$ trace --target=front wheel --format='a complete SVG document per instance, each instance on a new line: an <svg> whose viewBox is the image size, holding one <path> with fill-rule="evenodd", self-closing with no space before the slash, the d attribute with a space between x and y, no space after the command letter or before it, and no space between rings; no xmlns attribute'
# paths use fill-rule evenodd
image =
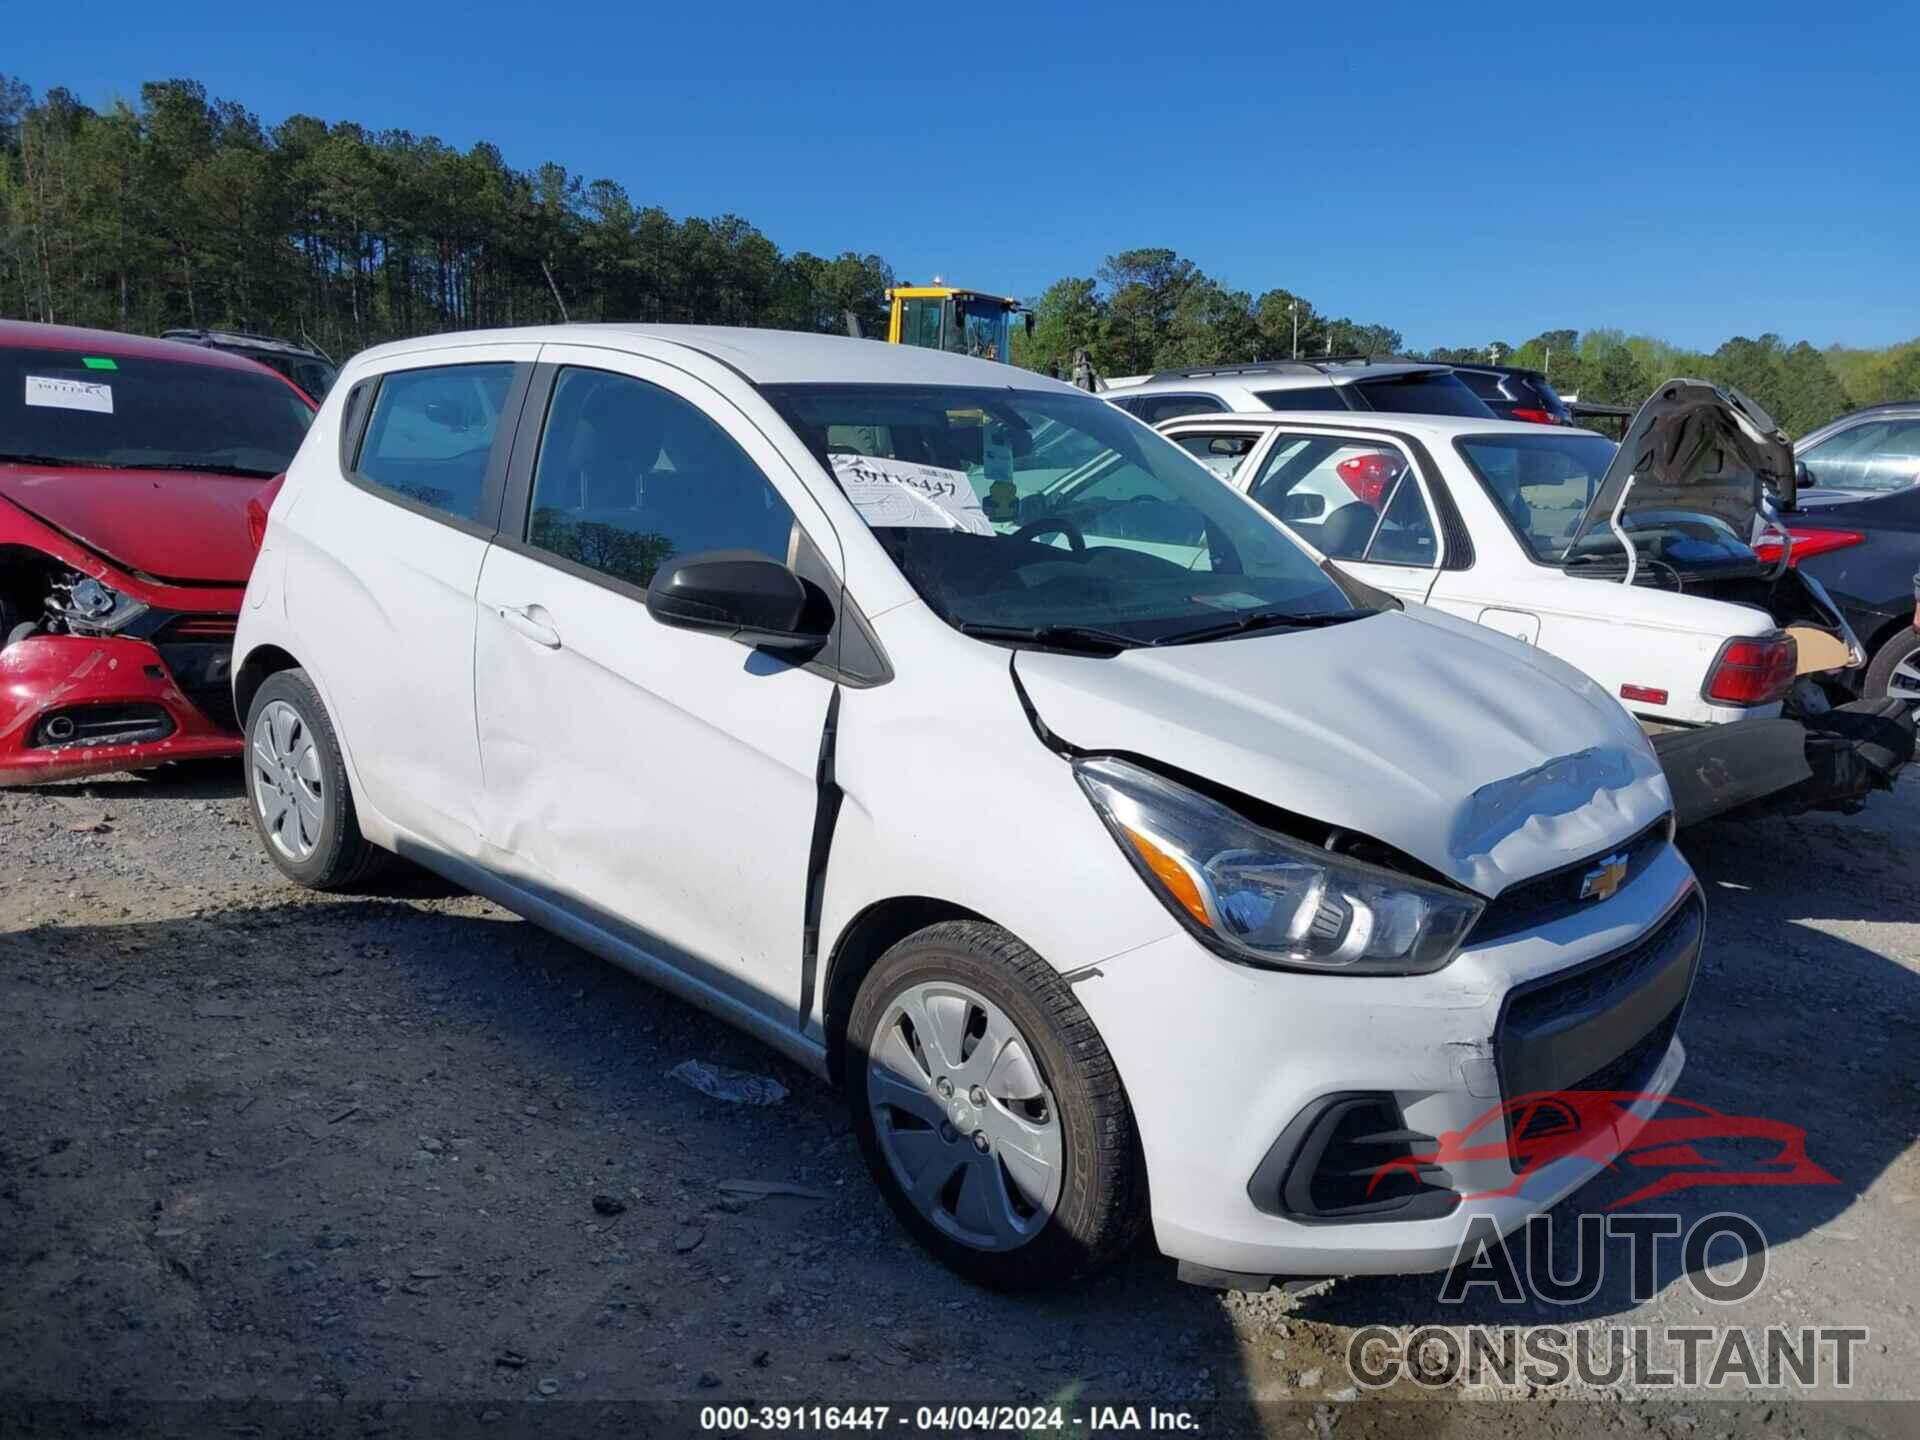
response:
<svg viewBox="0 0 1920 1440"><path fill-rule="evenodd" d="M290 669L270 675L255 695L247 717L245 762L250 815L269 858L288 878L305 887L325 891L350 888L375 870L385 856L360 833L337 736L317 692L303 669Z"/></svg>
<svg viewBox="0 0 1920 1440"><path fill-rule="evenodd" d="M1884 644L1871 660L1863 680L1862 695L1868 699L1891 698L1902 699L1920 708L1920 632L1909 629L1899 632Z"/></svg>
<svg viewBox="0 0 1920 1440"><path fill-rule="evenodd" d="M902 1222L939 1259L973 1281L1005 1289L1046 1288L1086 1275L1110 1260L1137 1235L1144 1212L1144 1172L1128 1102L1105 1046L1068 985L1035 953L996 926L974 920L930 926L893 946L865 979L850 1016L847 1092L853 1125L873 1176Z"/></svg>

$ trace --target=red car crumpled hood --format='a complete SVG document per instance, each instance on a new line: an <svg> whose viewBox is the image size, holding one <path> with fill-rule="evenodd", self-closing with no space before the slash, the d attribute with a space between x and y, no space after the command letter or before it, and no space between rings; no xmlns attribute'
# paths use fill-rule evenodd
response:
<svg viewBox="0 0 1920 1440"><path fill-rule="evenodd" d="M180 472L45 467L0 464L0 495L123 567L163 580L244 586L255 558L245 518L245 503L267 483L265 479Z"/></svg>

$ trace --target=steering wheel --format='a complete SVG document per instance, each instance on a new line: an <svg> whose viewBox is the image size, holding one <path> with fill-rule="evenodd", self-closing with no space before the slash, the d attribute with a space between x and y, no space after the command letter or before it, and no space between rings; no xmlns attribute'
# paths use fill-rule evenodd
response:
<svg viewBox="0 0 1920 1440"><path fill-rule="evenodd" d="M1087 548L1083 531L1073 522L1059 516L1033 521L1016 529L1010 538L1017 540L1031 540L1036 536L1056 533L1066 536L1071 553L1084 554Z"/></svg>

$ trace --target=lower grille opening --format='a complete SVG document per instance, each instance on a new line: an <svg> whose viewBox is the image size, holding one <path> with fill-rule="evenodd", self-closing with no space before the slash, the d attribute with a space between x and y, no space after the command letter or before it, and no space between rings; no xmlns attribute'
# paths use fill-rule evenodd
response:
<svg viewBox="0 0 1920 1440"><path fill-rule="evenodd" d="M1266 1212L1309 1221L1405 1220L1449 1214L1460 1201L1442 1168L1415 1158L1435 1153L1435 1137L1409 1129L1392 1095L1377 1092L1326 1096L1297 1117L1272 1147L1247 1187L1255 1205Z"/></svg>
<svg viewBox="0 0 1920 1440"><path fill-rule="evenodd" d="M144 743L165 738L174 731L173 722L164 709L157 705L142 703L119 704L104 703L60 708L48 713L37 722L33 732L32 745L43 748L76 745L95 746Z"/></svg>

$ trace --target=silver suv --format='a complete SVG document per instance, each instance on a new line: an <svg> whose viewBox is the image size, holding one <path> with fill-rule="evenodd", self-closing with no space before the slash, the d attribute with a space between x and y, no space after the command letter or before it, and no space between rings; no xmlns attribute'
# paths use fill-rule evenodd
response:
<svg viewBox="0 0 1920 1440"><path fill-rule="evenodd" d="M1498 418L1448 366L1410 362L1375 363L1369 357L1335 357L1321 360L1285 360L1190 368L1107 380L1103 397L1151 425L1184 415L1209 412L1308 411L1350 410L1445 415L1489 419Z"/></svg>

